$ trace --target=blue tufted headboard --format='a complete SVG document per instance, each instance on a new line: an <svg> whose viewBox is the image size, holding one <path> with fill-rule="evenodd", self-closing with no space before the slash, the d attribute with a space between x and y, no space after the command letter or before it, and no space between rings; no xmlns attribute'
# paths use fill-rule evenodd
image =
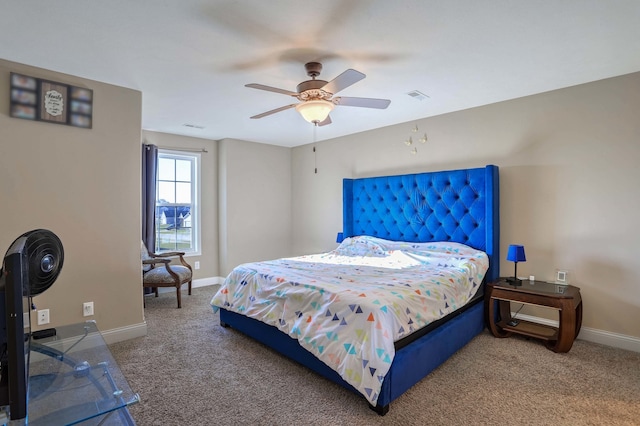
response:
<svg viewBox="0 0 640 426"><path fill-rule="evenodd" d="M450 241L462 243L486 252L491 262L485 279L489 281L497 280L499 273L499 170L496 165L480 168L380 177L349 179L343 180L343 227L344 237L363 235L373 236L396 241L422 242L437 241Z"/></svg>

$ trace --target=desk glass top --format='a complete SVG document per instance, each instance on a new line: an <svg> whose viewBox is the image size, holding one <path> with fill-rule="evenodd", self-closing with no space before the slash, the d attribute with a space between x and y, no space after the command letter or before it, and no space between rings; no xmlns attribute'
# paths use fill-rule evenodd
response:
<svg viewBox="0 0 640 426"><path fill-rule="evenodd" d="M57 327L55 336L38 339L31 338L31 352L29 366L28 425L64 425L81 423L85 425L135 425L128 412L121 409L139 401L139 396L132 391L93 321L89 322Z"/></svg>

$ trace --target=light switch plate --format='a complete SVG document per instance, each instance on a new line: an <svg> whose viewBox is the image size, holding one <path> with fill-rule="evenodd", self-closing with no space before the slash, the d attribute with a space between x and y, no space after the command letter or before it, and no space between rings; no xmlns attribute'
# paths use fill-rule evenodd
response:
<svg viewBox="0 0 640 426"><path fill-rule="evenodd" d="M561 284L568 284L568 271L564 270L557 270L556 273L556 283Z"/></svg>

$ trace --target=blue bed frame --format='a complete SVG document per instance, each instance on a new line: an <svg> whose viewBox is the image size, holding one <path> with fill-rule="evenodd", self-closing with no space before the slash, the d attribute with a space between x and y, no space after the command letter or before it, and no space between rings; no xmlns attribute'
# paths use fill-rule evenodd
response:
<svg viewBox="0 0 640 426"><path fill-rule="evenodd" d="M488 253L490 264L484 282L496 280L499 274L499 171L497 166L489 165L480 168L369 178L343 179L343 236L369 235L390 240L415 242L444 241L460 242ZM388 412L390 403L444 362L484 329L484 305L479 297L474 304L452 314L436 328L397 350L391 367L383 383L375 411L382 415ZM297 341L272 326L224 309L220 309L220 324L230 326L315 371L325 377L357 393L355 389L343 380L336 372L299 345Z"/></svg>

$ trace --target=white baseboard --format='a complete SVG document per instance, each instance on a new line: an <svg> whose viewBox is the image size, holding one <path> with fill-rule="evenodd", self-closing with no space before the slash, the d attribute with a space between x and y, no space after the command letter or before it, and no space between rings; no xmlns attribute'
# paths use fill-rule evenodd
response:
<svg viewBox="0 0 640 426"><path fill-rule="evenodd" d="M220 276L216 277L213 277L198 279L193 280L192 284L192 288L202 287L207 286L221 284L223 283L225 279L224 277L218 277Z"/></svg>
<svg viewBox="0 0 640 426"><path fill-rule="evenodd" d="M221 284L224 282L225 277L207 277L209 278L194 279L192 282L192 288L195 288ZM175 292L175 287L159 287L159 293L170 292ZM183 285L183 291L186 286Z"/></svg>
<svg viewBox="0 0 640 426"><path fill-rule="evenodd" d="M98 332L89 332L83 337L78 336L65 338L48 342L46 345L65 353L72 353L78 351L101 346L105 343L110 344L131 339L137 337L147 336L147 323L140 323ZM39 355L34 352L32 355L38 357L44 357L44 355Z"/></svg>
<svg viewBox="0 0 640 426"><path fill-rule="evenodd" d="M583 340L591 342L636 352L640 352L640 338L587 327L582 327L577 338ZM557 327L558 325L558 321L522 314L519 314L518 317L524 320L540 323L546 325ZM512 311L512 317L514 314Z"/></svg>
<svg viewBox="0 0 640 426"><path fill-rule="evenodd" d="M134 324L128 326L102 331L101 334L107 344L110 344L135 338L145 336L147 335L147 326L146 322ZM192 281L192 288L202 287L220 284L224 282L225 277L208 277L210 278L196 279ZM159 288L159 293L170 292L175 292L175 288Z"/></svg>
<svg viewBox="0 0 640 426"><path fill-rule="evenodd" d="M142 323L134 324L128 326L102 331L101 330L101 334L106 343L110 344L131 339L138 337L147 336L147 326L146 321Z"/></svg>

